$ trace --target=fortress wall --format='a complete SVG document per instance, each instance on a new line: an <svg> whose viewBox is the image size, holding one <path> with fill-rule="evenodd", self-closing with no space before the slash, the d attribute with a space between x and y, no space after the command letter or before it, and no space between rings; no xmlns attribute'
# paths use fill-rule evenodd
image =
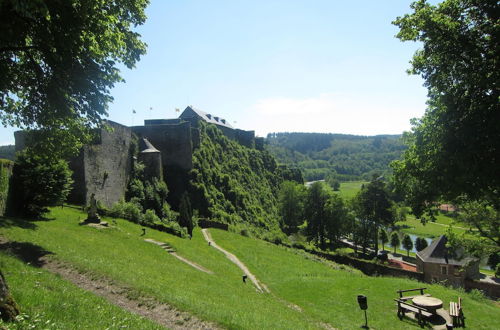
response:
<svg viewBox="0 0 500 330"><path fill-rule="evenodd" d="M103 129L100 130L100 143L91 145L84 146L83 151L83 168L85 189L85 202L89 201L91 194L94 193L96 199L108 208L124 197L128 181L131 168L130 141L131 143L131 129L125 126L112 122L108 121L108 125L112 127L113 131L109 132Z"/></svg>
<svg viewBox="0 0 500 330"><path fill-rule="evenodd" d="M140 136L148 139L154 147L160 151L162 156L162 163L164 167L173 167L188 171L192 168L192 149L191 126L190 122L182 122L182 123L171 125L160 125L138 126L132 127L133 132Z"/></svg>
<svg viewBox="0 0 500 330"><path fill-rule="evenodd" d="M233 130L235 135L235 138L240 144L249 148L254 148L255 146L255 132L253 131L247 131L239 129L235 129L237 130Z"/></svg>

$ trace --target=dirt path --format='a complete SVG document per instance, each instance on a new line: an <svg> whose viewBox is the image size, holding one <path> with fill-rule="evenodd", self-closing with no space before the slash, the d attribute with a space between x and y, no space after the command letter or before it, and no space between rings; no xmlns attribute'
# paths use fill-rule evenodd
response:
<svg viewBox="0 0 500 330"><path fill-rule="evenodd" d="M118 285L110 279L80 273L69 264L59 262L50 257L48 253L42 249L34 250L36 246L24 243L10 242L0 236L0 249L8 251L8 253L36 267L44 268L51 272L59 275L82 289L93 293L104 298L111 303L121 308L149 319L169 329L222 329L214 323L204 321L186 312L183 312L168 304L159 301L152 297L139 296L134 290L124 287Z"/></svg>
<svg viewBox="0 0 500 330"><path fill-rule="evenodd" d="M270 293L270 291L263 283L259 282L255 276L251 273L244 263L243 263L233 254L222 248L215 243L212 238L208 230L209 229L202 229L203 236L210 245L224 254L230 260L238 266L243 272L252 282L259 292L263 292Z"/></svg>
<svg viewBox="0 0 500 330"><path fill-rule="evenodd" d="M153 239L144 239L144 241L155 244L159 246L163 249L165 250L171 255L175 257L181 261L187 264L196 269L209 274L213 274L213 272L196 263L189 260L177 254L168 244L157 241Z"/></svg>

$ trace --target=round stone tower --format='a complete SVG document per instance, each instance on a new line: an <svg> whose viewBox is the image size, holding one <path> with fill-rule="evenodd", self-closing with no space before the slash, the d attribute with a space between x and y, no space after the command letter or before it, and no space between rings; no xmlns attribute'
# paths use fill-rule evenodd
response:
<svg viewBox="0 0 500 330"><path fill-rule="evenodd" d="M140 149L138 160L145 165L144 174L146 180L152 181L153 178L162 179L162 171L161 152L154 147L146 138L141 138L139 141L139 151Z"/></svg>

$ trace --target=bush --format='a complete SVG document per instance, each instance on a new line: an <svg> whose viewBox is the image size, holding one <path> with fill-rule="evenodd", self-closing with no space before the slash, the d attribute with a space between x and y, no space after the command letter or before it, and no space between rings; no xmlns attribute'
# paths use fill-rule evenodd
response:
<svg viewBox="0 0 500 330"><path fill-rule="evenodd" d="M124 203L123 212L123 217L132 221L133 222L138 223L142 223L143 219L142 209L141 208L138 204L131 202L126 202L128 203Z"/></svg>
<svg viewBox="0 0 500 330"><path fill-rule="evenodd" d="M13 173L13 185L15 202L14 211L17 214L26 216L41 217L44 213L48 212L47 206L61 205L66 199L71 189L72 181L71 176L71 172L66 161L59 159L54 159L47 157L42 157L27 150L18 154Z"/></svg>
<svg viewBox="0 0 500 330"><path fill-rule="evenodd" d="M160 222L160 218L156 215L155 211L151 209L147 209L145 213L142 220L143 223L146 224L152 225L153 224L158 223Z"/></svg>

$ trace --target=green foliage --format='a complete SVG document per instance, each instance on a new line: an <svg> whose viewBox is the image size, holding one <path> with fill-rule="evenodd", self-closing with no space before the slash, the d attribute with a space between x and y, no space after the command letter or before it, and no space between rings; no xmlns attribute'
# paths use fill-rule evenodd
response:
<svg viewBox="0 0 500 330"><path fill-rule="evenodd" d="M417 51L413 57L410 73L422 76L428 89L428 107L424 116L412 122L412 131L404 136L408 148L402 159L393 165L397 181L417 217L427 214L432 201L446 200L451 201L461 196L474 201L487 201L495 210L500 210L500 177L498 173L498 151L500 147L499 113L498 109L500 72L498 57L498 37L500 30L498 23L498 0L446 0L435 6L423 0L417 0L411 5L413 12L398 18L392 23L401 28L397 36L401 41L414 41L422 43L423 48Z"/></svg>
<svg viewBox="0 0 500 330"><path fill-rule="evenodd" d="M396 253L396 248L398 248L400 246L401 242L399 236L397 232L392 232L392 233L390 237L390 244L394 249L394 253Z"/></svg>
<svg viewBox="0 0 500 330"><path fill-rule="evenodd" d="M416 248L417 252L419 252L426 248L428 245L427 241L426 239L421 237L417 237L415 242L416 244Z"/></svg>
<svg viewBox="0 0 500 330"><path fill-rule="evenodd" d="M115 83L123 81L116 64L121 63L131 69L145 52L146 44L139 40L140 35L134 31L135 27L144 23L146 18L144 10L149 1L145 0L81 1L59 1L37 0L32 1L9 0L0 2L0 32L1 38L0 59L0 120L2 124L25 128L45 130L50 138L44 144L45 152L60 153L62 144L77 153L84 141L88 143L90 128L101 124L101 117L106 116L109 102L113 100L110 91ZM63 134L66 140L54 138Z"/></svg>
<svg viewBox="0 0 500 330"><path fill-rule="evenodd" d="M489 202L483 201L466 201L460 204L460 212L458 216L458 220L477 229L475 233L489 240L498 247L500 247L500 209L496 209L491 206Z"/></svg>
<svg viewBox="0 0 500 330"><path fill-rule="evenodd" d="M389 238L386 230L382 228L382 229L379 230L379 239L382 244L383 248L383 250L385 249L384 246L389 240Z"/></svg>
<svg viewBox="0 0 500 330"><path fill-rule="evenodd" d="M153 224L158 223L160 222L160 218L156 215L155 211L151 209L148 209L144 214L143 219L143 223L146 224L152 225Z"/></svg>
<svg viewBox="0 0 500 330"><path fill-rule="evenodd" d="M328 173L325 178L325 182L335 191L339 191L340 189L340 182L336 175L331 173Z"/></svg>
<svg viewBox="0 0 500 330"><path fill-rule="evenodd" d="M186 228L189 235L192 236L194 227L193 220L193 213L189 196L186 191L182 196L181 199L179 209L179 225L184 228Z"/></svg>
<svg viewBox="0 0 500 330"><path fill-rule="evenodd" d="M12 161L4 159L0 159L0 216L4 214L7 208L9 190L10 184L10 180L12 173L12 168L14 164Z"/></svg>
<svg viewBox="0 0 500 330"><path fill-rule="evenodd" d="M308 237L315 242L319 243L321 248L325 250L326 244L326 211L325 209L326 203L329 197L326 187L322 182L316 182L310 186L306 197L305 208L305 215L307 222L306 232Z"/></svg>
<svg viewBox="0 0 500 330"><path fill-rule="evenodd" d="M18 154L13 172L13 199L15 203L13 211L18 214L35 217L40 217L48 211L47 206L60 205L65 201L71 189L72 181L71 176L71 172L66 161L44 157L34 154L28 150Z"/></svg>
<svg viewBox="0 0 500 330"><path fill-rule="evenodd" d="M363 236L371 234L373 236L371 240L375 243L375 251L378 251L378 228L382 226L388 226L393 225L395 220L394 207L392 200L391 200L385 184L383 180L374 176L372 180L369 184L363 186L353 201L353 207L357 217L361 226L366 227L361 229ZM367 239L363 239L363 244L369 243Z"/></svg>
<svg viewBox="0 0 500 330"><path fill-rule="evenodd" d="M308 188L305 203L305 209L304 214L307 221L306 232L307 236L313 241L319 243L320 249L325 249L327 238L331 243L336 244L340 237L352 229L350 225L352 221L347 207L345 206L342 198L332 192L330 187L321 182L316 182Z"/></svg>
<svg viewBox="0 0 500 330"><path fill-rule="evenodd" d="M277 159L280 163L295 166L302 170L306 181L321 180L333 175L337 181L369 180L373 173L389 174L390 170L388 166L391 161L398 159L405 148L399 136L383 135L371 137L337 134L309 133L270 133L267 137L267 148Z"/></svg>
<svg viewBox="0 0 500 330"><path fill-rule="evenodd" d="M281 186L278 197L279 208L279 212L281 219L280 226L283 231L288 234L297 232L299 226L303 224L304 220L304 204L307 191L304 185L289 181L284 181Z"/></svg>
<svg viewBox="0 0 500 330"><path fill-rule="evenodd" d="M205 320L214 321L221 328L238 329L322 329L327 324L332 328L355 329L364 321L356 302L356 294L361 293L369 297L370 327L377 329L418 329L418 323L398 320L391 302L397 289L418 287L422 283L404 278L379 276L371 277L345 266L338 265L296 250L220 230L209 230L216 243L238 257L261 282L268 286L272 294L258 294L252 285L241 284L241 270L217 250L210 248L197 227L192 240L186 240L151 229L147 229L147 237L168 244L181 256L211 270L215 274L206 274L176 259L154 244L144 242L139 225L116 218L116 225L104 230L83 226L76 226L77 219L87 216L77 209L60 207L51 209L51 221L37 222L35 229L27 227L23 221L0 227L0 235L11 241L28 242L54 253L49 257L65 264L69 264L93 278L103 277L128 288L127 293L157 300L191 313ZM14 296L24 312L34 317L39 312L64 329L83 328L88 329L123 328L140 329L149 327L145 322L118 312L122 310L106 306L100 298L80 290L78 295L66 285L62 286L60 279L43 270L17 262L19 268L3 266ZM492 301L474 300L471 295L440 285L429 284L426 291L442 300L445 306L461 297L466 310L467 329L489 329L500 322L500 310ZM81 297L88 297L89 304L84 304ZM62 311L61 301L67 303ZM290 308L291 304L302 309ZM49 300L39 299L48 296Z"/></svg>
<svg viewBox="0 0 500 330"><path fill-rule="evenodd" d="M190 195L193 209L199 210L200 216L211 218L218 221L230 224L245 223L251 225L261 233L272 231L279 231L279 219L277 203L277 194L282 181L279 169L273 157L266 151L261 151L245 147L225 137L217 127L201 123L200 127L201 145L193 152L193 169L190 173Z"/></svg>
<svg viewBox="0 0 500 330"><path fill-rule="evenodd" d="M405 250L407 250L407 254L409 257L409 252L413 247L413 243L410 236L407 234L405 234L402 241L402 244Z"/></svg>
<svg viewBox="0 0 500 330"><path fill-rule="evenodd" d="M134 162L132 172L132 177L129 183L126 193L126 198L128 202L121 201L112 206L112 215L128 219L136 223L142 223L146 225L151 225L161 223L170 228L176 227L175 231L182 232L181 227L172 225L178 218L178 213L172 210L166 200L169 192L168 188L165 182L156 178L149 180L144 180L144 173L145 165L139 162ZM135 139L131 146L133 154L138 152Z"/></svg>
<svg viewBox="0 0 500 330"><path fill-rule="evenodd" d="M3 145L5 146L0 146L0 159L7 159L13 161L14 161L15 157L15 145Z"/></svg>

